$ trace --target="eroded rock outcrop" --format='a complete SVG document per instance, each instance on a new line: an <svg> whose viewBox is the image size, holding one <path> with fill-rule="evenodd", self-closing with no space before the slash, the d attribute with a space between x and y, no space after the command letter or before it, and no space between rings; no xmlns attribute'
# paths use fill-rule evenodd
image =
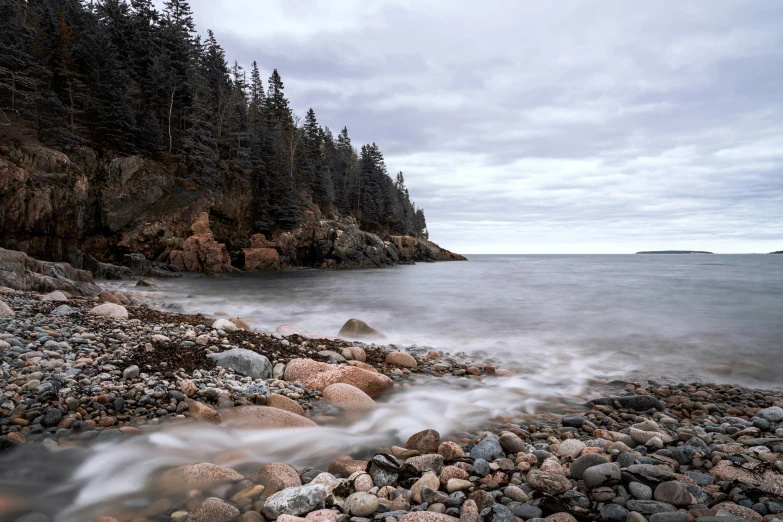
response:
<svg viewBox="0 0 783 522"><path fill-rule="evenodd" d="M231 260L227 252L225 244L216 241L210 228L208 213L202 213L191 227L193 234L184 241L182 250L172 250L169 254L169 262L174 266L183 271L194 272L207 272L216 273L238 271L231 264Z"/></svg>
<svg viewBox="0 0 783 522"><path fill-rule="evenodd" d="M400 260L404 262L450 261L463 261L467 259L463 256L443 249L436 244L430 241L410 236L390 236L389 240L397 249Z"/></svg>
<svg viewBox="0 0 783 522"><path fill-rule="evenodd" d="M19 290L47 293L58 290L67 292L73 295L83 295L92 296L100 294L100 290L95 283L92 274L87 271L73 268L70 264L40 261L33 259L23 252L8 250L0 248L0 285Z"/></svg>
<svg viewBox="0 0 783 522"><path fill-rule="evenodd" d="M268 242L263 234L254 234L250 239L250 248L243 249L244 261L244 266L245 270L275 270L280 268L279 252Z"/></svg>

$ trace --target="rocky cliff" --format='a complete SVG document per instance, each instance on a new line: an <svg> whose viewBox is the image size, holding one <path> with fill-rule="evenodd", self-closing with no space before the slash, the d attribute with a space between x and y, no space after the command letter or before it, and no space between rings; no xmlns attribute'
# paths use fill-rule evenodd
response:
<svg viewBox="0 0 783 522"><path fill-rule="evenodd" d="M162 276L182 271L227 272L239 269L275 269L288 266L308 266L324 268L373 267L420 261L439 261L465 259L424 239L407 236L382 237L359 229L354 220L332 213L325 217L317 206L309 204L300 227L289 231L279 231L269 238L253 233L251 188L248 174L227 164L222 165L222 179L217 189L205 188L183 176L182 167L174 159L155 161L139 156L100 155L88 147L74 147L65 154L33 142L0 144L0 247L21 251L39 259L68 262L75 268L89 269L99 277L125 277L132 274Z"/></svg>

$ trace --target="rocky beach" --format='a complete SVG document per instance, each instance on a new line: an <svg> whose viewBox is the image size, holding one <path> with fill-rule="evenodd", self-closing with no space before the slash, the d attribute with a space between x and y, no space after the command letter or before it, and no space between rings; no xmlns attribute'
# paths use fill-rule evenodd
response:
<svg viewBox="0 0 783 522"><path fill-rule="evenodd" d="M783 394L778 390L751 389L735 385L628 380L596 381L587 396L526 407L514 397L516 370L488 357L385 344L381 333L360 321L349 321L339 336L362 341L305 337L282 327L278 332L251 331L242 319L170 313L153 309L155 282L141 281L132 285L102 284L100 296L88 297L57 291L44 294L3 288L0 297L0 519L24 521L184 521L197 522L272 521L488 522L602 520L613 522L718 522L783 520ZM456 409L439 413L459 420L447 425L435 414L413 423L416 408L386 423L396 399L453 384ZM483 407L482 396L458 395L476 386L511 405L501 412Z"/></svg>

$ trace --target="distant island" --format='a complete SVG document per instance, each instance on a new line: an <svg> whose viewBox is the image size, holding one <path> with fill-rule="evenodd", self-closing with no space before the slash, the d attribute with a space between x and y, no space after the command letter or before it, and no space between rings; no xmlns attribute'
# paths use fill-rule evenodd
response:
<svg viewBox="0 0 783 522"><path fill-rule="evenodd" d="M779 250L781 251L775 251L769 253L771 254L783 254L783 250Z"/></svg>
<svg viewBox="0 0 783 522"><path fill-rule="evenodd" d="M636 253L638 254L713 254L712 252L704 251L682 250L664 250L660 251L642 251Z"/></svg>

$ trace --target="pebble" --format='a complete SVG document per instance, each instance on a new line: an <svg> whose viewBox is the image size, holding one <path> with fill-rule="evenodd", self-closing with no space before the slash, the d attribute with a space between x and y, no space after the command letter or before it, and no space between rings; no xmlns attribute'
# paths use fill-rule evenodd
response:
<svg viewBox="0 0 783 522"><path fill-rule="evenodd" d="M620 480L621 476L619 467L612 463L603 463L588 468L584 471L583 478L585 485L589 490L607 484L612 484Z"/></svg>
<svg viewBox="0 0 783 522"><path fill-rule="evenodd" d="M346 498L343 509L352 515L362 517L367 517L375 513L379 505L379 501L376 496L368 493L360 492L352 494Z"/></svg>

